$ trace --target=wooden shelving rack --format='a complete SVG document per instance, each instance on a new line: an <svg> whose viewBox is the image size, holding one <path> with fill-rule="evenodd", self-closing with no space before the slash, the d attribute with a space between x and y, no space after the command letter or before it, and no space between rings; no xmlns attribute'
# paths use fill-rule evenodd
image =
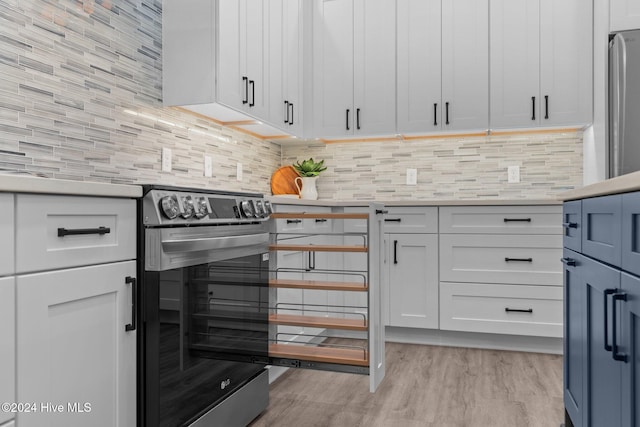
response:
<svg viewBox="0 0 640 427"><path fill-rule="evenodd" d="M269 346L269 356L273 358L289 359L328 364L347 365L365 368L369 367L369 354L368 347L362 348L349 348L329 345L285 344L278 342L272 342ZM367 334L369 340L369 314L358 319L350 318L285 314L274 312L269 316L269 323L273 325L285 325L348 331L355 331ZM369 292L368 282L368 271L364 282L350 282L307 280L299 280L272 278L269 282L270 288L284 288L354 292ZM369 252L368 241L368 236L364 235L363 245L300 245L277 242L277 237L269 248L271 252L284 251L332 252L353 253L365 253ZM273 213L270 218L277 219L322 219L345 220L369 220L369 214L355 213Z"/></svg>

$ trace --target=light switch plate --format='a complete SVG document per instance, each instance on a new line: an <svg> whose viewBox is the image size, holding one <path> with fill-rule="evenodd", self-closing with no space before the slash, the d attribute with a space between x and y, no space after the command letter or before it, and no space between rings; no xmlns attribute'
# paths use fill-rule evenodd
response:
<svg viewBox="0 0 640 427"><path fill-rule="evenodd" d="M417 169L408 168L407 170L406 168L406 185L417 185Z"/></svg>
<svg viewBox="0 0 640 427"><path fill-rule="evenodd" d="M242 181L243 179L243 167L242 163L237 163L236 168L237 181Z"/></svg>
<svg viewBox="0 0 640 427"><path fill-rule="evenodd" d="M520 181L520 167L516 165L512 166L508 166L508 171L507 169L508 177L508 183L519 183Z"/></svg>
<svg viewBox="0 0 640 427"><path fill-rule="evenodd" d="M213 166L212 161L212 157L210 156L205 155L204 158L204 176L207 177L212 177L212 170Z"/></svg>

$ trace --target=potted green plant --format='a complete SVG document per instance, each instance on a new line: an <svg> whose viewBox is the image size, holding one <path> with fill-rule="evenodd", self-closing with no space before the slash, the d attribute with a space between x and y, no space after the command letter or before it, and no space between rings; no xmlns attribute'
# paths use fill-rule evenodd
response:
<svg viewBox="0 0 640 427"><path fill-rule="evenodd" d="M305 199L316 200L318 196L316 185L316 180L320 173L327 169L324 165L324 160L316 162L311 158L307 160L299 161L292 165L296 171L300 176L295 178L295 184L299 191L300 198Z"/></svg>

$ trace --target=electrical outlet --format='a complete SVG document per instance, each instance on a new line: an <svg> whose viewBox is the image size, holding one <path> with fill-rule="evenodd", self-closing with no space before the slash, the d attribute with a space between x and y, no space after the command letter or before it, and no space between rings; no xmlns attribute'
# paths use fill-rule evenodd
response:
<svg viewBox="0 0 640 427"><path fill-rule="evenodd" d="M172 168L172 153L171 149L167 148L162 148L161 170L164 172L171 172Z"/></svg>
<svg viewBox="0 0 640 427"><path fill-rule="evenodd" d="M516 165L512 166L508 166L508 171L507 169L508 177L508 183L519 183L520 181L520 167Z"/></svg>
<svg viewBox="0 0 640 427"><path fill-rule="evenodd" d="M237 163L236 168L236 173L237 181L242 181L243 179L243 167L242 163Z"/></svg>
<svg viewBox="0 0 640 427"><path fill-rule="evenodd" d="M406 169L406 185L417 185L417 169L413 169L409 168L410 169Z"/></svg>
<svg viewBox="0 0 640 427"><path fill-rule="evenodd" d="M210 156L205 155L204 158L204 176L207 177L212 177L212 172L213 166L212 161L212 157Z"/></svg>

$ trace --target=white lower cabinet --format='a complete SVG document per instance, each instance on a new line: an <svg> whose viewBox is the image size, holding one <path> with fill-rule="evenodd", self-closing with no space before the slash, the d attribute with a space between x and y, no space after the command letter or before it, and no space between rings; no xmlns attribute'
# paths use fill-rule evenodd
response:
<svg viewBox="0 0 640 427"><path fill-rule="evenodd" d="M16 402L35 402L38 407L35 413L17 413L17 423L22 427L63 426L134 426L136 421L136 331L126 331L124 326L132 323L132 285L124 279L136 276L136 261L128 261L18 276L16 280L17 306L17 377L19 381Z"/></svg>
<svg viewBox="0 0 640 427"><path fill-rule="evenodd" d="M12 277L0 278L0 383L0 402L15 403L15 327L15 279ZM6 422L14 418L15 414L11 412L5 412L4 410L0 412L0 423Z"/></svg>
<svg viewBox="0 0 640 427"><path fill-rule="evenodd" d="M388 322L389 326L437 329L439 321L438 308L438 234L386 234L388 251L387 262L389 271L388 290L389 315Z"/></svg>

